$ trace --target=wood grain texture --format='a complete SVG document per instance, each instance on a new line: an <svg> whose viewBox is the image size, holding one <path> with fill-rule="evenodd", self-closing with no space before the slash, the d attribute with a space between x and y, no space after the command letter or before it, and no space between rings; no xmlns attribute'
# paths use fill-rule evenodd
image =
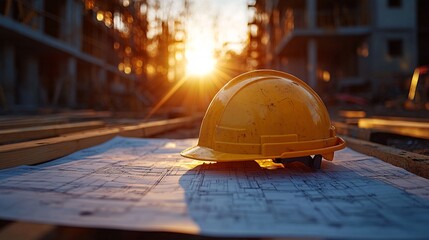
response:
<svg viewBox="0 0 429 240"><path fill-rule="evenodd" d="M379 144L366 141L344 136L341 137L346 141L347 147L364 154L378 158L386 162L406 170L422 177L429 179L429 156L422 155L391 147Z"/></svg>
<svg viewBox="0 0 429 240"><path fill-rule="evenodd" d="M2 229L0 231L0 239L29 240L33 240L46 239L47 235L51 234L57 227L54 225L44 224L25 222L12 222Z"/></svg>
<svg viewBox="0 0 429 240"><path fill-rule="evenodd" d="M81 149L91 147L109 140L115 136L134 137L148 137L180 127L185 126L194 121L201 118L201 116L196 116L192 117L184 117L180 118L148 122L130 126L120 127L115 127L100 129L72 133L56 137L19 143L9 144L0 146L0 169L22 165L35 164L44 162L58 158L72 153Z"/></svg>
<svg viewBox="0 0 429 240"><path fill-rule="evenodd" d="M89 121L85 122L71 123L40 126L17 128L4 130L0 130L0 144L18 142L26 140L31 140L58 136L64 134L92 129L104 127L104 122L100 121Z"/></svg>

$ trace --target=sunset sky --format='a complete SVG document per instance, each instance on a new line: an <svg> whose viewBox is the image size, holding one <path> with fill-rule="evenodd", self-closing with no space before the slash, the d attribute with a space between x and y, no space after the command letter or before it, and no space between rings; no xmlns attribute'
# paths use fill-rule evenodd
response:
<svg viewBox="0 0 429 240"><path fill-rule="evenodd" d="M217 45L226 42L234 43L246 41L247 21L247 0L194 0L192 6L189 27L190 32L188 37L191 45L193 41L200 41L201 38L207 43L215 44L216 39L217 37Z"/></svg>
<svg viewBox="0 0 429 240"><path fill-rule="evenodd" d="M247 31L248 15L247 0L189 0L190 6L186 15L185 28L187 32L186 45L186 57L188 64L188 69L199 69L204 71L209 70L216 61L214 57L215 50L221 50L224 52L228 50L233 50L240 53L247 40ZM148 10L148 18L152 24L156 24L155 18L160 18L166 20L179 17L184 11L184 0L180 1L168 0L160 0L157 2L154 0L148 2L153 6L159 5L159 10L157 11L153 8ZM160 28L159 27L151 27L148 32L148 38L157 35Z"/></svg>
<svg viewBox="0 0 429 240"><path fill-rule="evenodd" d="M193 0L190 12L189 21L187 24L188 34L186 55L188 62L188 70L197 69L203 72L209 70L216 60L213 57L214 51L221 48L225 45L224 49L231 49L240 52L247 37L247 0Z"/></svg>

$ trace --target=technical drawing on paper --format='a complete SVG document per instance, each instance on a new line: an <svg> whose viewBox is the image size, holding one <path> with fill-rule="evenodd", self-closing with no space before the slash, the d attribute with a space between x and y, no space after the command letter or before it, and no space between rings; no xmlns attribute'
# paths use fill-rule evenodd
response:
<svg viewBox="0 0 429 240"><path fill-rule="evenodd" d="M290 164L285 168L268 160L230 163L208 163L183 158L177 153L194 144L196 140L138 139L117 137L104 144L80 151L60 159L35 166L24 166L0 171L0 219L25 220L68 225L137 230L166 231L222 236L277 236L364 237L393 238L416 237L429 238L429 181L377 159L347 149L337 152L334 162L323 161L322 170L314 171L298 163Z"/></svg>

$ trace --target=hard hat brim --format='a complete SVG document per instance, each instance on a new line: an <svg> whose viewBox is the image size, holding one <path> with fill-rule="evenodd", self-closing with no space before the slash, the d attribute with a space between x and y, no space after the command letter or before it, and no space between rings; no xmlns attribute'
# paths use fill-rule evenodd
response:
<svg viewBox="0 0 429 240"><path fill-rule="evenodd" d="M337 136L337 141L335 145L317 149L306 150L289 152L285 152L279 156L266 156L259 154L246 154L228 153L216 151L210 148L199 146L194 146L190 148L186 149L180 153L184 157L198 160L209 161L225 162L242 161L248 161L265 159L284 158L289 158L305 156L321 154L323 156L328 160L332 160L332 157L326 157L338 150L345 148L345 141L341 138Z"/></svg>

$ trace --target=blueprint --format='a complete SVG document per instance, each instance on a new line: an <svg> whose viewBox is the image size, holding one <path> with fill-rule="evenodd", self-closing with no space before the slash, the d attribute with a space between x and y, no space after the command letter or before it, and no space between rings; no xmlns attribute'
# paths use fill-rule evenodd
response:
<svg viewBox="0 0 429 240"><path fill-rule="evenodd" d="M429 238L429 180L420 177L375 158L355 152L347 148L337 152L333 162L323 161L321 170L312 170L299 163L292 163L284 166L268 160L228 163L203 162L180 157L179 152L196 143L196 139L177 140L165 139L139 139L118 137L101 145L83 150L57 160L33 166L22 166L0 171L0 219L22 220L63 225L149 231L163 231L229 237L311 237L334 238L382 238L386 239L403 238Z"/></svg>

